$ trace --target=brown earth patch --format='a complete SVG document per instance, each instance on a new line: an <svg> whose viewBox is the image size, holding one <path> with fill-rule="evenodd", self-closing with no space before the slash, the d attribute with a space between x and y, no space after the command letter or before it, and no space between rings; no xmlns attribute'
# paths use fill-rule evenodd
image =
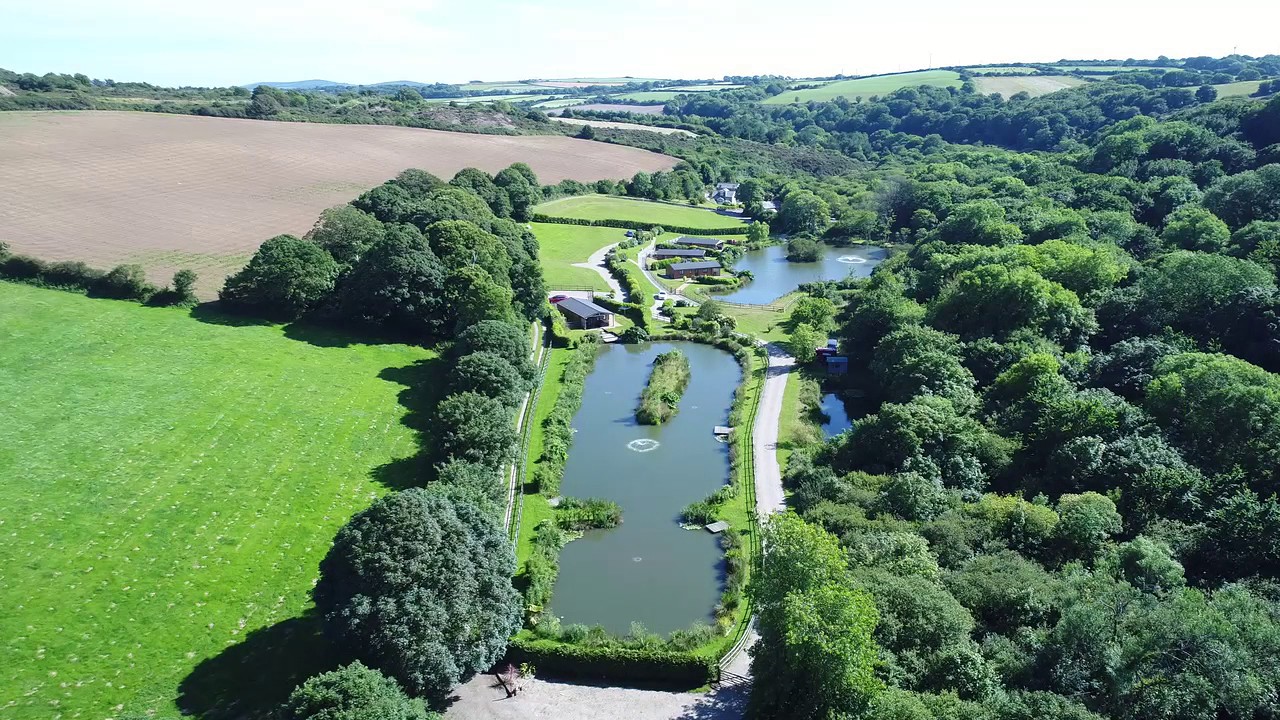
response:
<svg viewBox="0 0 1280 720"><path fill-rule="evenodd" d="M413 166L446 178L467 165L493 173L517 161L527 162L545 183L625 178L675 166L674 158L634 148L557 136L480 135L396 127L272 122L130 112L0 112L0 198L0 239L15 251L48 260L80 260L102 269L130 261L144 265L153 283L165 284L177 269L188 267L200 274L199 295L212 298L226 275L239 269L263 240L281 233L305 234L322 210L341 203Z"/></svg>

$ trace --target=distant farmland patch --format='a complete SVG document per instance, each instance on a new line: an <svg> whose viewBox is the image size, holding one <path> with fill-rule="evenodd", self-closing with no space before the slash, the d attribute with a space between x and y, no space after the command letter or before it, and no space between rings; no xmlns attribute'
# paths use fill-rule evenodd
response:
<svg viewBox="0 0 1280 720"><path fill-rule="evenodd" d="M975 74L989 74L993 75L1006 74L1012 74L1033 73L1037 72L1036 68L1025 66L1011 66L1009 67L972 67L964 68L969 72Z"/></svg>
<svg viewBox="0 0 1280 720"><path fill-rule="evenodd" d="M486 102L503 101L515 103L541 98L554 98L554 95L544 94L496 94L465 97L431 98L424 101L433 104L446 104L450 103L467 104Z"/></svg>
<svg viewBox="0 0 1280 720"><path fill-rule="evenodd" d="M645 131L668 135L680 134L696 138L696 133L681 129L646 125L634 123L606 121L571 118L553 117L552 119L563 123L577 125L588 125L593 127Z"/></svg>
<svg viewBox="0 0 1280 720"><path fill-rule="evenodd" d="M930 70L837 81L814 88L803 90L789 90L765 100L763 104L782 104L801 103L809 101L827 101L842 97L852 100L858 97L868 97L887 94L902 88L923 85L946 87L960 87L961 83L958 72L943 70Z"/></svg>
<svg viewBox="0 0 1280 720"><path fill-rule="evenodd" d="M577 106L574 108L580 110L587 110L607 112L628 112L638 114L652 114L657 115L663 113L665 104L643 105L610 104L600 103L590 103Z"/></svg>
<svg viewBox="0 0 1280 720"><path fill-rule="evenodd" d="M627 93L610 96L618 99L642 102L657 102L664 103L680 94L672 91L640 91L638 92Z"/></svg>
<svg viewBox="0 0 1280 720"><path fill-rule="evenodd" d="M1079 78L1067 76L995 76L991 77L975 77L973 81L977 92L981 94L999 94L1007 98L1020 92L1026 92L1034 97L1085 84L1087 81Z"/></svg>
<svg viewBox="0 0 1280 720"><path fill-rule="evenodd" d="M676 159L634 148L557 136L481 135L385 126L339 125L237 120L129 112L30 113L0 112L0 195L0 238L15 251L50 260L80 260L105 269L127 261L143 264L154 282L167 282L176 270L188 266L200 275L199 294L210 298L228 273L236 271L263 240L282 233L303 234L323 209L343 203L409 167L419 167L445 178L470 165L493 173L515 162L528 162L542 181L617 179L673 167Z"/></svg>
<svg viewBox="0 0 1280 720"><path fill-rule="evenodd" d="M1151 66L1098 65L1051 65L1052 69L1063 72L1075 72L1079 71L1092 72L1108 72L1113 73L1160 69L1177 69L1175 68L1158 68Z"/></svg>

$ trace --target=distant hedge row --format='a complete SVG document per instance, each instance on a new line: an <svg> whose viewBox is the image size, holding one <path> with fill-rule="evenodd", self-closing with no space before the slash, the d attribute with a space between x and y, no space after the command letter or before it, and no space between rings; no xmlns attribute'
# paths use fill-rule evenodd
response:
<svg viewBox="0 0 1280 720"><path fill-rule="evenodd" d="M23 255L9 255L6 248L0 243L0 278L48 288L83 292L96 297L131 300L158 305L174 305L193 301L193 288L196 277L192 271L184 270L175 275L175 289L168 288L160 289L146 282L144 269L138 265L120 265L109 271L100 270L78 261L49 262Z"/></svg>
<svg viewBox="0 0 1280 720"><path fill-rule="evenodd" d="M667 232L697 236L746 235L746 224L739 228L719 228L709 229L613 219L592 220L551 216L537 213L533 213L532 222L585 226L608 227L627 229L652 231L656 228L661 228Z"/></svg>
<svg viewBox="0 0 1280 720"><path fill-rule="evenodd" d="M691 652L653 649L648 650L612 647L587 647L546 640L533 640L518 638L509 645L507 659L514 664L529 663L535 666L540 674L556 677L651 683L682 689L689 689L719 681L719 666L714 658L698 656Z"/></svg>

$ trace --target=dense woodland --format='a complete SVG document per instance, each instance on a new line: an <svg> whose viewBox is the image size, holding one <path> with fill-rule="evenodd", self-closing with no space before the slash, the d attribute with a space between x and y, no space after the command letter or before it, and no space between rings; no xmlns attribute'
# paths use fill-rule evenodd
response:
<svg viewBox="0 0 1280 720"><path fill-rule="evenodd" d="M794 453L785 475L793 512L770 527L761 576L754 588L763 641L755 652L755 717L989 718L1262 718L1280 713L1280 475L1280 295L1276 291L1280 236L1280 100L1195 98L1171 112L1166 88L1100 83L1032 100L1001 101L934 89L904 90L872 103L749 110L750 118L785 129L808 118L842 150L877 166L850 176L813 181L769 177L763 191L782 200L781 226L801 229L791 212L821 202L808 230L819 235L895 240L907 246L865 281L817 284L808 290L843 307L828 326L853 364L845 391L864 407L851 432Z"/></svg>

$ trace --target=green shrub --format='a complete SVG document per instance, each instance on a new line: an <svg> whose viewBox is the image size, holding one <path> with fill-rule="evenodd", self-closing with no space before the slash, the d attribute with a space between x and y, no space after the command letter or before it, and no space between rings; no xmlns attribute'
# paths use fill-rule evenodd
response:
<svg viewBox="0 0 1280 720"><path fill-rule="evenodd" d="M121 299L144 300L155 292L155 288L149 285L146 281L145 272L139 264L117 266L94 282L90 288L93 293L103 297Z"/></svg>
<svg viewBox="0 0 1280 720"><path fill-rule="evenodd" d="M526 564L525 573L525 612L532 618L536 618L550 601L558 573L558 563L560 550L568 540L568 536L551 520L543 520L536 526L532 542L532 552Z"/></svg>
<svg viewBox="0 0 1280 720"><path fill-rule="evenodd" d="M660 354L656 359L647 384L641 395L640 402L635 415L637 422L648 425L658 425L668 420L676 414L679 401L689 382L690 376L690 367L687 357L677 349Z"/></svg>
<svg viewBox="0 0 1280 720"><path fill-rule="evenodd" d="M718 510L718 506L711 503L706 500L700 500L689 504L682 511L682 517L685 523L700 525L705 525L715 522L715 516Z"/></svg>
<svg viewBox="0 0 1280 720"><path fill-rule="evenodd" d="M599 498L580 499L571 497L563 499L556 509L555 515L557 524L564 530L579 531L590 529L603 529L614 528L622 522L621 508L615 501Z"/></svg>
<svg viewBox="0 0 1280 720"><path fill-rule="evenodd" d="M518 638L509 647L507 661L515 664L528 663L536 666L543 676L652 683L687 690L719 680L719 666L714 658L697 656L690 652L661 649L639 649L616 647L594 647L539 639L529 640ZM702 632L680 631L687 642L704 636ZM705 634L709 640L714 633L708 628Z"/></svg>
<svg viewBox="0 0 1280 720"><path fill-rule="evenodd" d="M634 343L648 342L650 338L649 334L642 326L635 325L626 329L621 335L620 339L623 343L636 344Z"/></svg>
<svg viewBox="0 0 1280 720"><path fill-rule="evenodd" d="M44 284L54 287L87 290L103 277L103 272L78 261L64 261L50 263L45 267L41 275L41 279Z"/></svg>
<svg viewBox="0 0 1280 720"><path fill-rule="evenodd" d="M0 265L0 277L15 280L39 280L46 268L46 264L37 258L21 255L13 255L7 257Z"/></svg>

